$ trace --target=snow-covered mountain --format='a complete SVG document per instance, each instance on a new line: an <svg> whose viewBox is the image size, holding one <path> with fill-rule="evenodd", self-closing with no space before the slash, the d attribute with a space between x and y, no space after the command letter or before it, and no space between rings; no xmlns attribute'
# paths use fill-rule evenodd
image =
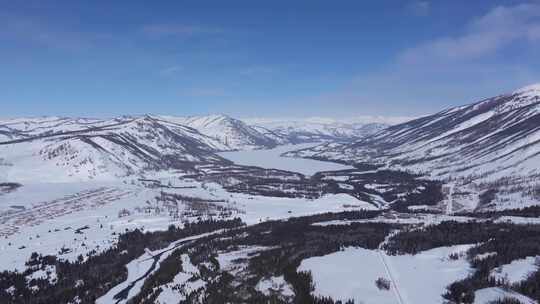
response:
<svg viewBox="0 0 540 304"><path fill-rule="evenodd" d="M389 124L372 122L373 123L342 123L331 120L266 120L248 119L247 121L251 126L267 136L273 138L279 142L287 142L295 144L312 142L333 141L350 142L375 133L387 127Z"/></svg>
<svg viewBox="0 0 540 304"><path fill-rule="evenodd" d="M461 194L461 199L450 196L455 210L462 207L475 208L523 206L540 202L540 185L537 180L540 175L540 84L536 84L508 93L467 105L448 109L438 113L393 126L351 144L325 144L313 148L290 153L289 156L297 156L323 158L354 163L368 163L390 168L423 173L437 179L445 180L449 184L448 191Z"/></svg>
<svg viewBox="0 0 540 304"><path fill-rule="evenodd" d="M275 131L260 127L252 127L240 120L223 115L181 117L150 115L142 116L125 116L109 119L54 117L22 118L0 120L0 163L3 169L0 178L7 181L11 177L19 180L40 178L56 180L115 178L151 170L176 169L190 170L196 164L224 162L215 152L237 150L268 149L280 145L293 143L351 139L359 137L381 127L380 125L356 125L338 126L334 124L321 124L289 123L286 129L277 127Z"/></svg>
<svg viewBox="0 0 540 304"><path fill-rule="evenodd" d="M147 116L137 118L127 117L105 120L58 118L51 117L28 120L11 120L2 122L7 139L0 143L0 163L3 167L0 179L7 180L44 179L61 181L67 179L88 179L115 178L148 170L167 169L177 169L190 170L194 164L223 162L227 162L213 152L227 148L227 147L189 127Z"/></svg>
<svg viewBox="0 0 540 304"><path fill-rule="evenodd" d="M251 149L274 148L278 143L273 138L269 137L255 129L249 126L242 121L222 114L217 115L181 117L165 116L157 116L158 118L190 127L209 137L214 139L226 147L226 150L242 150Z"/></svg>

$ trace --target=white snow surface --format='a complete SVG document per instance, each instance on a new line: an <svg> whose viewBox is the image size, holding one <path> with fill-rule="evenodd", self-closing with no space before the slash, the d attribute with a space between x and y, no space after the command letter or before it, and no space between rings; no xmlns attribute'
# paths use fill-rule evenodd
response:
<svg viewBox="0 0 540 304"><path fill-rule="evenodd" d="M521 88L515 91L514 90L514 94L523 94L540 95L540 83L535 83Z"/></svg>
<svg viewBox="0 0 540 304"><path fill-rule="evenodd" d="M496 268L491 271L490 275L495 278L498 279L508 280L509 284L519 283L521 281L526 279L529 274L538 270L539 265L540 261L540 257L536 256L537 257L528 257L523 259L515 260L510 263Z"/></svg>
<svg viewBox="0 0 540 304"><path fill-rule="evenodd" d="M236 163L242 165L263 167L264 168L271 168L302 173L305 175L312 175L317 172L334 170L351 169L352 167L331 162L319 161L315 160L285 157L281 156L284 153L293 150L306 148L314 146L314 144L300 144L298 145L287 145L276 147L278 148L264 150L242 151L225 152L219 153L219 155Z"/></svg>
<svg viewBox="0 0 540 304"><path fill-rule="evenodd" d="M278 276L276 277L270 277L262 280L256 285L256 289L266 295L270 295L273 293L279 294L288 297L294 296L294 292L291 286L285 281L284 276Z"/></svg>
<svg viewBox="0 0 540 304"><path fill-rule="evenodd" d="M330 296L334 299L340 300L354 299L356 303L401 304L425 304L443 303L442 295L447 285L455 281L466 277L471 271L470 265L463 256L456 260L449 259L449 255L453 253L462 254L474 245L458 245L460 246L443 247L432 249L413 255L406 255L390 256L378 250L372 250L348 247L341 251L320 257L313 257L302 261L299 270L311 272L315 283L315 294L322 296ZM380 277L394 280L390 290L379 290L374 283ZM383 261L387 264L391 277L389 277Z"/></svg>
<svg viewBox="0 0 540 304"><path fill-rule="evenodd" d="M537 304L536 301L513 291L505 290L501 288L497 287L489 287L491 288L486 288L475 291L475 297L474 304L488 304L494 301L501 299L508 298L515 299L519 301L523 304Z"/></svg>

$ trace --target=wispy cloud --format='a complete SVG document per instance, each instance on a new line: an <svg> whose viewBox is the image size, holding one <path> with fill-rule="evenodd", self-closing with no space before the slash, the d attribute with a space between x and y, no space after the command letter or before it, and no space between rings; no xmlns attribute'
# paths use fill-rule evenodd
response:
<svg viewBox="0 0 540 304"><path fill-rule="evenodd" d="M49 24L45 24L34 18L25 16L5 14L0 14L0 39L9 40L65 50L75 50L86 49L103 41L111 39L111 35L106 33L84 32L66 28L53 26Z"/></svg>
<svg viewBox="0 0 540 304"><path fill-rule="evenodd" d="M184 69L183 67L178 65L173 65L175 66L169 66L164 68L159 71L159 74L165 76L169 76L177 73L183 70Z"/></svg>
<svg viewBox="0 0 540 304"><path fill-rule="evenodd" d="M331 111L361 109L365 114L418 115L427 114L455 105L459 105L506 92L522 86L540 81L540 4L522 4L513 6L501 6L495 7L479 17L472 19L465 25L461 35L441 37L402 51L392 61L369 74L360 74L338 90L324 94L309 102L325 107ZM508 60L507 54L512 56L512 60Z"/></svg>
<svg viewBox="0 0 540 304"><path fill-rule="evenodd" d="M250 67L241 68L239 71L241 75L249 76L259 74L266 74L273 73L277 70L275 68L268 66L248 66Z"/></svg>
<svg viewBox="0 0 540 304"><path fill-rule="evenodd" d="M429 14L431 10L431 3L428 1L414 1L410 3L409 2L408 9L413 14L417 16L424 16L429 15Z"/></svg>
<svg viewBox="0 0 540 304"><path fill-rule="evenodd" d="M190 36L200 34L215 34L220 33L223 31L221 28L213 27L199 26L179 24L150 24L142 27L142 32L149 37L154 38L159 38L173 36Z"/></svg>
<svg viewBox="0 0 540 304"><path fill-rule="evenodd" d="M441 60L446 61L455 61L473 59L498 51L520 40L527 42L531 42L538 41L540 37L540 4L523 4L515 6L500 6L493 9L485 15L475 20L470 24L462 35L451 37L442 37L422 44L407 50L401 54L399 60L406 63L436 62Z"/></svg>

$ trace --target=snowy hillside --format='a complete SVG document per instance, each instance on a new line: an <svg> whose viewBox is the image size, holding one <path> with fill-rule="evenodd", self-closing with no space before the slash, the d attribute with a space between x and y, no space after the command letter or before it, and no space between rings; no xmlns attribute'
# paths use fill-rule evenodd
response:
<svg viewBox="0 0 540 304"><path fill-rule="evenodd" d="M453 193L461 193L463 197L450 197L455 205L448 209L496 207L505 208L535 204L540 202L539 192L540 186L536 181L540 171L540 85L531 85L515 91L468 105L448 109L441 112L387 128L382 131L351 144L328 144L292 153L288 156L296 156L324 158L355 163L367 163L395 169L408 170L425 174L437 179L442 179L462 190ZM479 201L483 192L485 200Z"/></svg>
<svg viewBox="0 0 540 304"><path fill-rule="evenodd" d="M196 116L184 117L162 116L158 116L158 118L190 127L209 137L218 141L227 148L225 150L238 150L255 149L274 148L278 143L273 138L268 137L241 121L225 115L210 115L208 116Z"/></svg>
<svg viewBox="0 0 540 304"><path fill-rule="evenodd" d="M1 180L55 180L59 181L77 179L112 179L149 170L177 169L188 170L196 163L206 163L227 162L212 151L225 148L224 146L188 127L144 116L139 118L122 118L111 120L91 120L48 118L29 121L9 121L3 125L15 129L10 134L11 140L0 142L0 154L2 170Z"/></svg>
<svg viewBox="0 0 540 304"><path fill-rule="evenodd" d="M179 169L190 172L195 164L223 162L223 159L214 153L220 151L266 149L295 142L349 139L378 130L381 125L369 125L340 127L328 124L312 125L290 123L285 131L273 131L260 127L252 127L241 121L224 115L215 115L192 117L146 116L125 116L109 119L54 117L20 118L0 120L0 166L5 169L0 173L0 180L47 178L58 180L114 179L118 177L141 173L150 170L160 170Z"/></svg>

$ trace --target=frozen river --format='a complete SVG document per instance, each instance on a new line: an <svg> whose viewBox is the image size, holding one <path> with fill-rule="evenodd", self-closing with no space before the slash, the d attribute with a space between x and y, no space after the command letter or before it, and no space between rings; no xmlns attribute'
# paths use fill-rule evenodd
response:
<svg viewBox="0 0 540 304"><path fill-rule="evenodd" d="M297 158L281 157L281 154L286 152L310 147L316 145L312 143L310 144L290 145L280 146L274 149L262 150L243 151L225 152L219 153L221 156L234 162L234 163L242 165L257 166L265 168L272 168L297 172L307 175L312 175L320 171L324 171L348 169L353 167L334 163L307 159Z"/></svg>

